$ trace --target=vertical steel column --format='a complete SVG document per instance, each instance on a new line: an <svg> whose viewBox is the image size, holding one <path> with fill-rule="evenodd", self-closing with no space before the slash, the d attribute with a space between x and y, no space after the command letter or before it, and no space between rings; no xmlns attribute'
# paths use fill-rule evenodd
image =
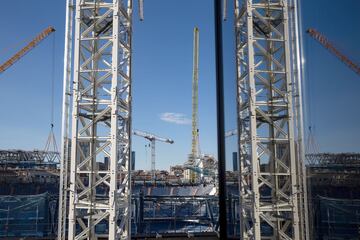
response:
<svg viewBox="0 0 360 240"><path fill-rule="evenodd" d="M224 88L223 59L222 16L221 17L222 9L222 0L214 0L214 15L215 49L215 60L216 88L216 99L217 121L217 141L218 149L217 147L218 155L218 180L219 196L218 194L219 202L219 215L220 239L227 239L227 217L226 196L227 198L226 189L226 179L225 142L225 126L224 95Z"/></svg>
<svg viewBox="0 0 360 240"><path fill-rule="evenodd" d="M302 193L299 188L298 178L299 166L298 150L295 146L295 123L293 111L299 111L293 104L293 88L295 81L292 66L294 59L292 50L290 46L290 32L289 11L297 11L288 5L289 0L235 0L235 20L238 88L238 109L240 168L241 175L240 179L241 235L242 239L300 239L299 214L299 207L298 200Z"/></svg>
<svg viewBox="0 0 360 240"><path fill-rule="evenodd" d="M62 122L61 150L60 171L59 205L58 214L58 233L57 240L66 240L66 217L68 212L67 209L68 180L69 166L69 151L70 121L69 116L70 118L71 84L70 85L71 77L71 64L73 33L74 7L74 0L67 0L66 3L65 43L64 50L64 59L63 82Z"/></svg>
<svg viewBox="0 0 360 240"><path fill-rule="evenodd" d="M199 76L198 78L199 72L199 30L196 26L194 29L193 42L193 68L192 91L192 147L189 164L193 167L196 167L198 163L196 162L200 159L199 142L199 129L198 122L199 124L198 111L198 90ZM194 170L190 170L190 182L193 183L197 180L197 174Z"/></svg>
<svg viewBox="0 0 360 240"><path fill-rule="evenodd" d="M296 142L298 159L297 163L298 165L299 189L303 194L299 194L300 231L300 239L310 239L310 230L309 223L312 221L309 217L308 192L307 187L307 176L305 162L304 132L303 105L303 90L305 76L304 71L304 64L303 57L304 59L302 36L301 31L302 27L301 14L301 0L291 0L292 11L289 11L289 15L291 20L291 44L293 56L294 86L294 116L296 123L297 130L296 133Z"/></svg>
<svg viewBox="0 0 360 240"><path fill-rule="evenodd" d="M131 23L132 11L132 1L110 0L76 0L74 60L73 69L72 137L71 144L70 193L68 239L97 239L101 237L112 239L130 239L130 225L131 193L130 185L131 105L131 47L132 27ZM99 234L96 230L96 225L107 225L108 230ZM104 157L109 157L109 164L104 165Z"/></svg>
<svg viewBox="0 0 360 240"><path fill-rule="evenodd" d="M156 142L154 137L152 140L151 138L151 169L152 179L155 183L156 179L156 173L155 158L156 158L155 153L155 146Z"/></svg>

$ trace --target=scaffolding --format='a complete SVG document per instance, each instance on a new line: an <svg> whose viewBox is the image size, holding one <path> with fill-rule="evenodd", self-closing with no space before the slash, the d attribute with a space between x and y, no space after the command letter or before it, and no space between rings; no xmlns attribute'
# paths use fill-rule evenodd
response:
<svg viewBox="0 0 360 240"><path fill-rule="evenodd" d="M144 196L142 193L133 197L133 207L134 211L133 224L134 224L133 235L135 237L139 235L146 236L150 236L151 233L157 233L160 235L168 233L197 233L208 232L215 233L218 227L217 223L218 215L218 201L216 196L179 196L173 195L161 196Z"/></svg>
<svg viewBox="0 0 360 240"><path fill-rule="evenodd" d="M246 239L307 239L306 214L306 191L302 176L304 176L303 158L302 127L297 125L302 123L301 94L301 79L297 73L301 71L299 64L298 53L297 5L296 1L280 0L236 0L235 5L235 22L237 57L238 107L240 174L241 238Z"/></svg>
<svg viewBox="0 0 360 240"><path fill-rule="evenodd" d="M360 235L360 199L341 199L318 196L314 200L314 208L316 211L315 220L316 231L313 239L326 239L330 240L343 239L359 239Z"/></svg>
<svg viewBox="0 0 360 240"><path fill-rule="evenodd" d="M306 154L308 162L307 168L308 186L310 194L309 203L311 207L309 212L311 225L311 231L312 239L359 239L360 221L359 223L360 215L360 194L359 190L360 184L360 154L356 153L319 153L317 154Z"/></svg>
<svg viewBox="0 0 360 240"><path fill-rule="evenodd" d="M42 237L52 235L55 230L55 226L56 200L50 198L48 194L44 193L45 194L33 195L27 195L23 196L19 195L7 196L0 196L0 238L21 237Z"/></svg>
<svg viewBox="0 0 360 240"><path fill-rule="evenodd" d="M78 0L72 5L72 0L68 0L64 75L64 88L61 181L59 212L63 213L59 220L59 239L65 239L65 216L68 211L68 239L129 239L131 232L131 181L130 177L131 117L131 54L132 24L132 0ZM241 236L245 239L307 239L306 183L304 177L302 132L301 81L298 52L297 7L296 0L235 0L235 23L237 59L239 160L240 175ZM109 159L104 169L98 167L105 157ZM95 230L106 225L105 230L100 233ZM67 192L69 192L69 210L67 211ZM72 28L72 14L74 14L74 34ZM75 60L70 60L73 51ZM70 148L72 153L67 157Z"/></svg>
<svg viewBox="0 0 360 240"><path fill-rule="evenodd" d="M54 164L58 164L60 159L60 156L59 152L55 151L31 150L33 151L17 150L0 150L0 164Z"/></svg>
<svg viewBox="0 0 360 240"><path fill-rule="evenodd" d="M59 234L58 239L65 239L66 227L66 215L68 211L68 239L96 239L100 237L112 239L129 239L131 231L130 226L130 211L131 205L130 192L130 182L131 102L131 70L132 0L125 1L109 0L67 0L67 7L64 68L64 92L63 109L62 152L59 212L64 213L59 216ZM110 158L106 167L100 169L99 165L105 157ZM96 227L106 226L107 230L97 233Z"/></svg>

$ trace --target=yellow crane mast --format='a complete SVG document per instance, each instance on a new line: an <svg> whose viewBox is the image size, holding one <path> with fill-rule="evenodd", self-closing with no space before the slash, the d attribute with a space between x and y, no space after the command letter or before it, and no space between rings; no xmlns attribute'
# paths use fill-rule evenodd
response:
<svg viewBox="0 0 360 240"><path fill-rule="evenodd" d="M192 93L192 139L191 164L195 167L196 163L196 159L199 158L199 139L198 116L198 80L199 58L199 30L196 26L194 29L193 56L193 70ZM191 175L190 178L191 182L194 182L196 178L196 174L195 171L191 171Z"/></svg>

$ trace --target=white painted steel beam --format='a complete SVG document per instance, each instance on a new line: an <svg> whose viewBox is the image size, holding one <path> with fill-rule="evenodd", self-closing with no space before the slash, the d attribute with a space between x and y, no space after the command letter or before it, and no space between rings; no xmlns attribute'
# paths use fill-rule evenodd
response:
<svg viewBox="0 0 360 240"><path fill-rule="evenodd" d="M303 222L306 216L304 206L304 197L306 189L302 181L304 175L302 167L302 129L298 125L302 119L302 106L298 96L300 81L299 76L294 73L297 62L297 55L296 44L291 37L294 30L294 19L296 8L293 1L283 0L235 0L235 22L237 57L238 109L238 126L240 165L240 183L241 235L242 239L306 239L305 228Z"/></svg>
<svg viewBox="0 0 360 240"><path fill-rule="evenodd" d="M131 74L132 0L76 0L74 40L74 60L72 66L73 79L72 84L71 147L69 188L68 239L96 239L105 235L110 239L130 239L131 213L130 164L131 128ZM97 226L107 227L105 231L98 232ZM109 157L109 161L104 161L105 157Z"/></svg>
<svg viewBox="0 0 360 240"><path fill-rule="evenodd" d="M58 221L58 231L57 240L66 240L66 222L68 211L68 195L69 161L69 148L70 126L70 111L71 91L71 87L70 80L71 82L72 61L71 63L72 55L73 33L74 9L74 0L67 0L66 3L65 37L64 58L63 83L62 118L61 152L60 169L60 177L59 198Z"/></svg>

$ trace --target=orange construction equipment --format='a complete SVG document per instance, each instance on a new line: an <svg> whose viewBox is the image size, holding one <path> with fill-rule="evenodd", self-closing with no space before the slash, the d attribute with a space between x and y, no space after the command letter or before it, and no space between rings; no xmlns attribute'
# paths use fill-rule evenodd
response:
<svg viewBox="0 0 360 240"><path fill-rule="evenodd" d="M337 49L334 45L330 43L328 39L315 29L311 28L306 31L310 36L316 40L323 46L332 53L336 56L351 69L356 73L359 75L360 75L360 66L359 66L352 61L346 56Z"/></svg>
<svg viewBox="0 0 360 240"><path fill-rule="evenodd" d="M51 26L50 26L47 28L38 35L30 42L23 48L15 54L9 59L4 63L0 65L0 73L4 72L6 70L16 62L27 53L32 49L39 43L43 40L53 32L55 32L55 29Z"/></svg>

